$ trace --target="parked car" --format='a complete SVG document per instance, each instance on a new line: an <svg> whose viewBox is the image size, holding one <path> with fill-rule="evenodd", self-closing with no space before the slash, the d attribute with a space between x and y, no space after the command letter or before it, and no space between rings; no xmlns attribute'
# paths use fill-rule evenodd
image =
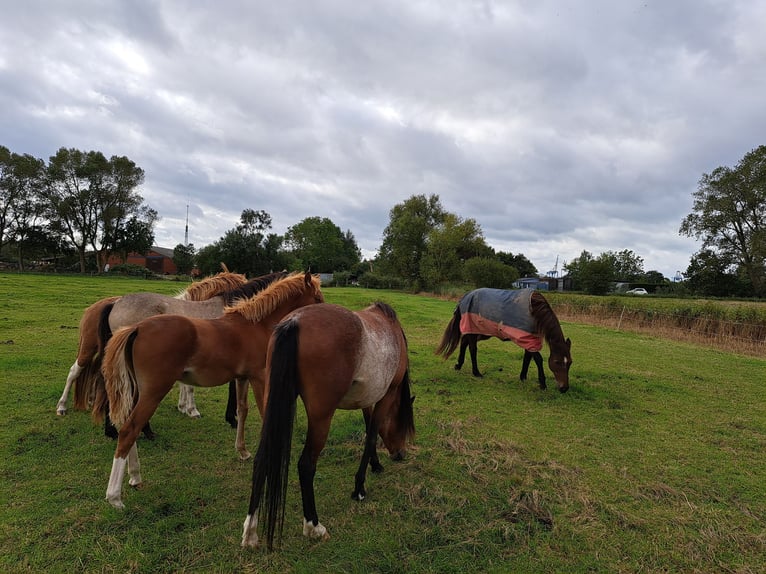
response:
<svg viewBox="0 0 766 574"><path fill-rule="evenodd" d="M626 292L627 294L640 295L646 295L649 293L643 288L635 288L627 291Z"/></svg>

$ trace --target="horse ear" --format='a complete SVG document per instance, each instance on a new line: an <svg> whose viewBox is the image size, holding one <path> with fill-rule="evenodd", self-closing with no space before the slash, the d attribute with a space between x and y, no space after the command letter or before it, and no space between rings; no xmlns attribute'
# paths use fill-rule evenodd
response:
<svg viewBox="0 0 766 574"><path fill-rule="evenodd" d="M312 276L310 272L311 271L306 271L304 277L305 282L307 286L310 286L312 281Z"/></svg>
<svg viewBox="0 0 766 574"><path fill-rule="evenodd" d="M411 404L415 404L414 403L416 397L417 396L413 395L410 400Z"/></svg>

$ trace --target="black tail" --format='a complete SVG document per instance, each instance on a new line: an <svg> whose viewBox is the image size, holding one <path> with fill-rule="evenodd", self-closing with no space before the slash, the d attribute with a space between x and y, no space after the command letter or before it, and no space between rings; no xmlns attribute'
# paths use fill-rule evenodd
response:
<svg viewBox="0 0 766 574"><path fill-rule="evenodd" d="M413 405L415 397L411 395L410 388L409 368L407 368L402 381L400 385L401 389L399 410L397 415L398 429L406 428L407 440L411 439L415 433Z"/></svg>
<svg viewBox="0 0 766 574"><path fill-rule="evenodd" d="M438 347L435 351L435 354L442 355L445 360L452 354L459 344L461 336L460 329L461 312L460 311L459 306L456 306L453 316L446 328Z"/></svg>
<svg viewBox="0 0 766 574"><path fill-rule="evenodd" d="M257 510L269 550L273 547L274 537L281 538L285 509L285 501L299 378L299 371L297 363L299 326L297 319L289 319L276 327L273 335L268 399L257 452L255 456L249 514L253 516Z"/></svg>

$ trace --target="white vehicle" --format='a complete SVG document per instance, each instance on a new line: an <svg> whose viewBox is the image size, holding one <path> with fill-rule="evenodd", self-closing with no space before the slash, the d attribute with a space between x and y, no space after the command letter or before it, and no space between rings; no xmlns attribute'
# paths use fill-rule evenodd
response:
<svg viewBox="0 0 766 574"><path fill-rule="evenodd" d="M626 292L627 294L640 295L646 295L649 293L643 288L635 288L627 291Z"/></svg>

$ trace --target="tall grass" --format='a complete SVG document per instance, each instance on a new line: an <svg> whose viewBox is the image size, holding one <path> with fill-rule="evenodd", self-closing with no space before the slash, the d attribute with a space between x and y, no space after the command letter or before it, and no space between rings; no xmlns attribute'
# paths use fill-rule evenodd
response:
<svg viewBox="0 0 766 574"><path fill-rule="evenodd" d="M249 495L250 463L239 463L233 448L234 432L224 423L225 389L199 389L196 400L204 417L193 421L175 411L175 391L162 403L152 420L158 439L138 441L145 487L137 491L124 486L125 512L114 511L103 499L115 445L81 411L57 418L54 408L77 348L77 326L82 310L99 297L145 289L172 294L184 286L176 283L0 274L0 523L0 570L15 572L766 572L766 455L766 401L762 400L766 361L620 329L563 321L564 333L572 339L571 391L565 395L517 381L522 351L493 339L479 344L480 380L432 354L455 305L454 301L391 292L349 288L326 289L326 300L357 309L379 298L396 308L409 339L417 438L404 463L384 462L385 473L368 476L367 499L359 504L350 498L362 444L362 418L358 412L337 412L316 476L317 509L332 538L321 544L301 536L300 497L295 466L290 471L284 540L278 551L244 550L238 546ZM302 445L306 422L299 407L293 461ZM248 420L248 439L253 446L258 436L257 414Z"/></svg>

